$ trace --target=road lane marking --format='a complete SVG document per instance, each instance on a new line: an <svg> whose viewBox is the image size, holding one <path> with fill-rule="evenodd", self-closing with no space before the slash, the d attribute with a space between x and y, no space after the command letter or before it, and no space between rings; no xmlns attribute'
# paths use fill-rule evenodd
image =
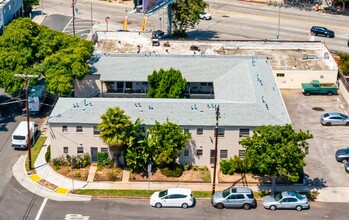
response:
<svg viewBox="0 0 349 220"><path fill-rule="evenodd" d="M343 110L344 108L344 107L341 103L340 106Z"/></svg>
<svg viewBox="0 0 349 220"><path fill-rule="evenodd" d="M43 210L45 206L48 199L46 198L45 198L39 210L35 219L35 220L39 220Z"/></svg>

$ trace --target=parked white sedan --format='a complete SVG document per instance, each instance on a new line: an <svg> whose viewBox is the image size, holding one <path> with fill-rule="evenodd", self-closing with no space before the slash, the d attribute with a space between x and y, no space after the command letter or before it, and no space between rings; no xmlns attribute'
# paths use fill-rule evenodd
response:
<svg viewBox="0 0 349 220"><path fill-rule="evenodd" d="M192 197L192 193L191 189L179 188L171 188L166 190L154 192L150 199L150 205L157 208L166 207L178 207L187 208L193 206L195 200L193 196Z"/></svg>

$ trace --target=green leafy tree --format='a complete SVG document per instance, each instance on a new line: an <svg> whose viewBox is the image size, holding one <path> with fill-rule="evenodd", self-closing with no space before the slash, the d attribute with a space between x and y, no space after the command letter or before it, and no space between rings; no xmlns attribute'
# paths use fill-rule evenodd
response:
<svg viewBox="0 0 349 220"><path fill-rule="evenodd" d="M263 176L267 175L273 177L273 192L275 189L275 176L281 176L285 177L294 182L299 180L299 173L305 165L304 159L308 152L309 145L306 140L313 137L311 133L301 131L295 132L290 124L283 126L262 126L255 129L252 137L248 137L238 142L245 148L246 148L245 157L248 158L252 166Z"/></svg>
<svg viewBox="0 0 349 220"><path fill-rule="evenodd" d="M204 11L205 9L208 5L204 0L175 0L173 4L172 3L173 15L173 21L174 35L180 37L186 37L186 30L189 28L194 28L199 22L199 13Z"/></svg>
<svg viewBox="0 0 349 220"><path fill-rule="evenodd" d="M148 145L147 140L145 140L145 135L143 131L141 131L141 120L139 119L138 118L132 128L130 136L126 153L125 157L127 165L131 172L138 171L146 171L150 158L150 153L151 149Z"/></svg>
<svg viewBox="0 0 349 220"><path fill-rule="evenodd" d="M340 58L339 63L339 67L342 72L346 75L349 75L349 54L343 53L339 53Z"/></svg>
<svg viewBox="0 0 349 220"><path fill-rule="evenodd" d="M41 26L32 21L28 18L19 18L12 21L6 28L4 33L0 38L0 87L5 88L7 93L17 93L24 85L23 79L14 77L14 74L24 74L42 76L46 78L46 83L48 92L53 93L68 94L72 88L72 83L74 79L80 79L86 75L89 71L87 61L90 57L93 51L93 42L80 39L76 36L72 36L56 31L51 30L45 26ZM37 79L30 79L29 85L34 85Z"/></svg>
<svg viewBox="0 0 349 220"><path fill-rule="evenodd" d="M23 6L24 12L24 16L29 17L29 16L32 11L32 7L39 4L39 0L23 0Z"/></svg>
<svg viewBox="0 0 349 220"><path fill-rule="evenodd" d="M148 82L150 86L148 93L147 93L149 98L181 98L183 97L187 87L187 82L182 76L181 72L172 68L170 70L166 71L162 69L161 68L158 72L154 70L152 74L148 76Z"/></svg>
<svg viewBox="0 0 349 220"><path fill-rule="evenodd" d="M191 134L183 134L183 130L178 125L171 122L167 122L162 125L156 121L155 125L148 130L147 143L151 149L150 154L151 159L155 162L155 164L161 167L170 165L175 163L179 156L183 151L188 141L191 137Z"/></svg>
<svg viewBox="0 0 349 220"><path fill-rule="evenodd" d="M113 148L114 148L116 159L120 156L121 152L128 144L133 125L131 121L130 122L130 117L124 114L124 110L121 110L118 106L113 108L109 108L106 113L101 116L102 122L97 126L100 130L100 137L103 141L106 144Z"/></svg>

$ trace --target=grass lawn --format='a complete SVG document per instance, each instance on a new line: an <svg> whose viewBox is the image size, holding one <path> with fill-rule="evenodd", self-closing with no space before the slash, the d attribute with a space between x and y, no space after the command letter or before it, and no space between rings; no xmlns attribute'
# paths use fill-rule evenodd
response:
<svg viewBox="0 0 349 220"><path fill-rule="evenodd" d="M34 166L34 164L37 158L40 151L41 151L42 147L44 144L47 138L47 137L40 136L37 140L34 146L32 147L31 148L31 153L32 165L32 169ZM27 155L25 165L26 171L29 171L29 159Z"/></svg>
<svg viewBox="0 0 349 220"><path fill-rule="evenodd" d="M79 190L70 191L70 193L82 195L98 196L113 197L143 197L148 198L157 190L150 190L148 193L148 190L123 190L97 189L77 189ZM211 198L212 196L212 192L210 191L193 191L193 196L196 198ZM263 192L254 192L254 195L255 199L259 200L266 195L270 194L270 191L269 193ZM311 201L315 200L318 194L319 193L312 192L308 192L310 193L300 193L307 195L307 196Z"/></svg>
<svg viewBox="0 0 349 220"><path fill-rule="evenodd" d="M80 190L69 191L74 194L85 195L98 196L117 197L121 196L122 197L144 197L148 198L157 190L150 190L148 193L148 190L114 190L104 189L106 190L100 189L78 189ZM211 198L211 191L193 191L193 196L196 198Z"/></svg>

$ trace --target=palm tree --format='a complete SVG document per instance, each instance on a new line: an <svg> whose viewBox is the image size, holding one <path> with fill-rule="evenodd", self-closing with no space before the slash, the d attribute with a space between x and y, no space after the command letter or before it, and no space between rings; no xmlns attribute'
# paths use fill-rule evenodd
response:
<svg viewBox="0 0 349 220"><path fill-rule="evenodd" d="M115 155L115 161L118 165L119 163L118 159L124 147L127 146L132 129L133 125L131 121L129 116L124 114L124 110L121 110L118 106L113 108L109 108L106 113L101 116L102 122L98 126L100 133L100 137L106 145L107 143L111 149L113 148Z"/></svg>

